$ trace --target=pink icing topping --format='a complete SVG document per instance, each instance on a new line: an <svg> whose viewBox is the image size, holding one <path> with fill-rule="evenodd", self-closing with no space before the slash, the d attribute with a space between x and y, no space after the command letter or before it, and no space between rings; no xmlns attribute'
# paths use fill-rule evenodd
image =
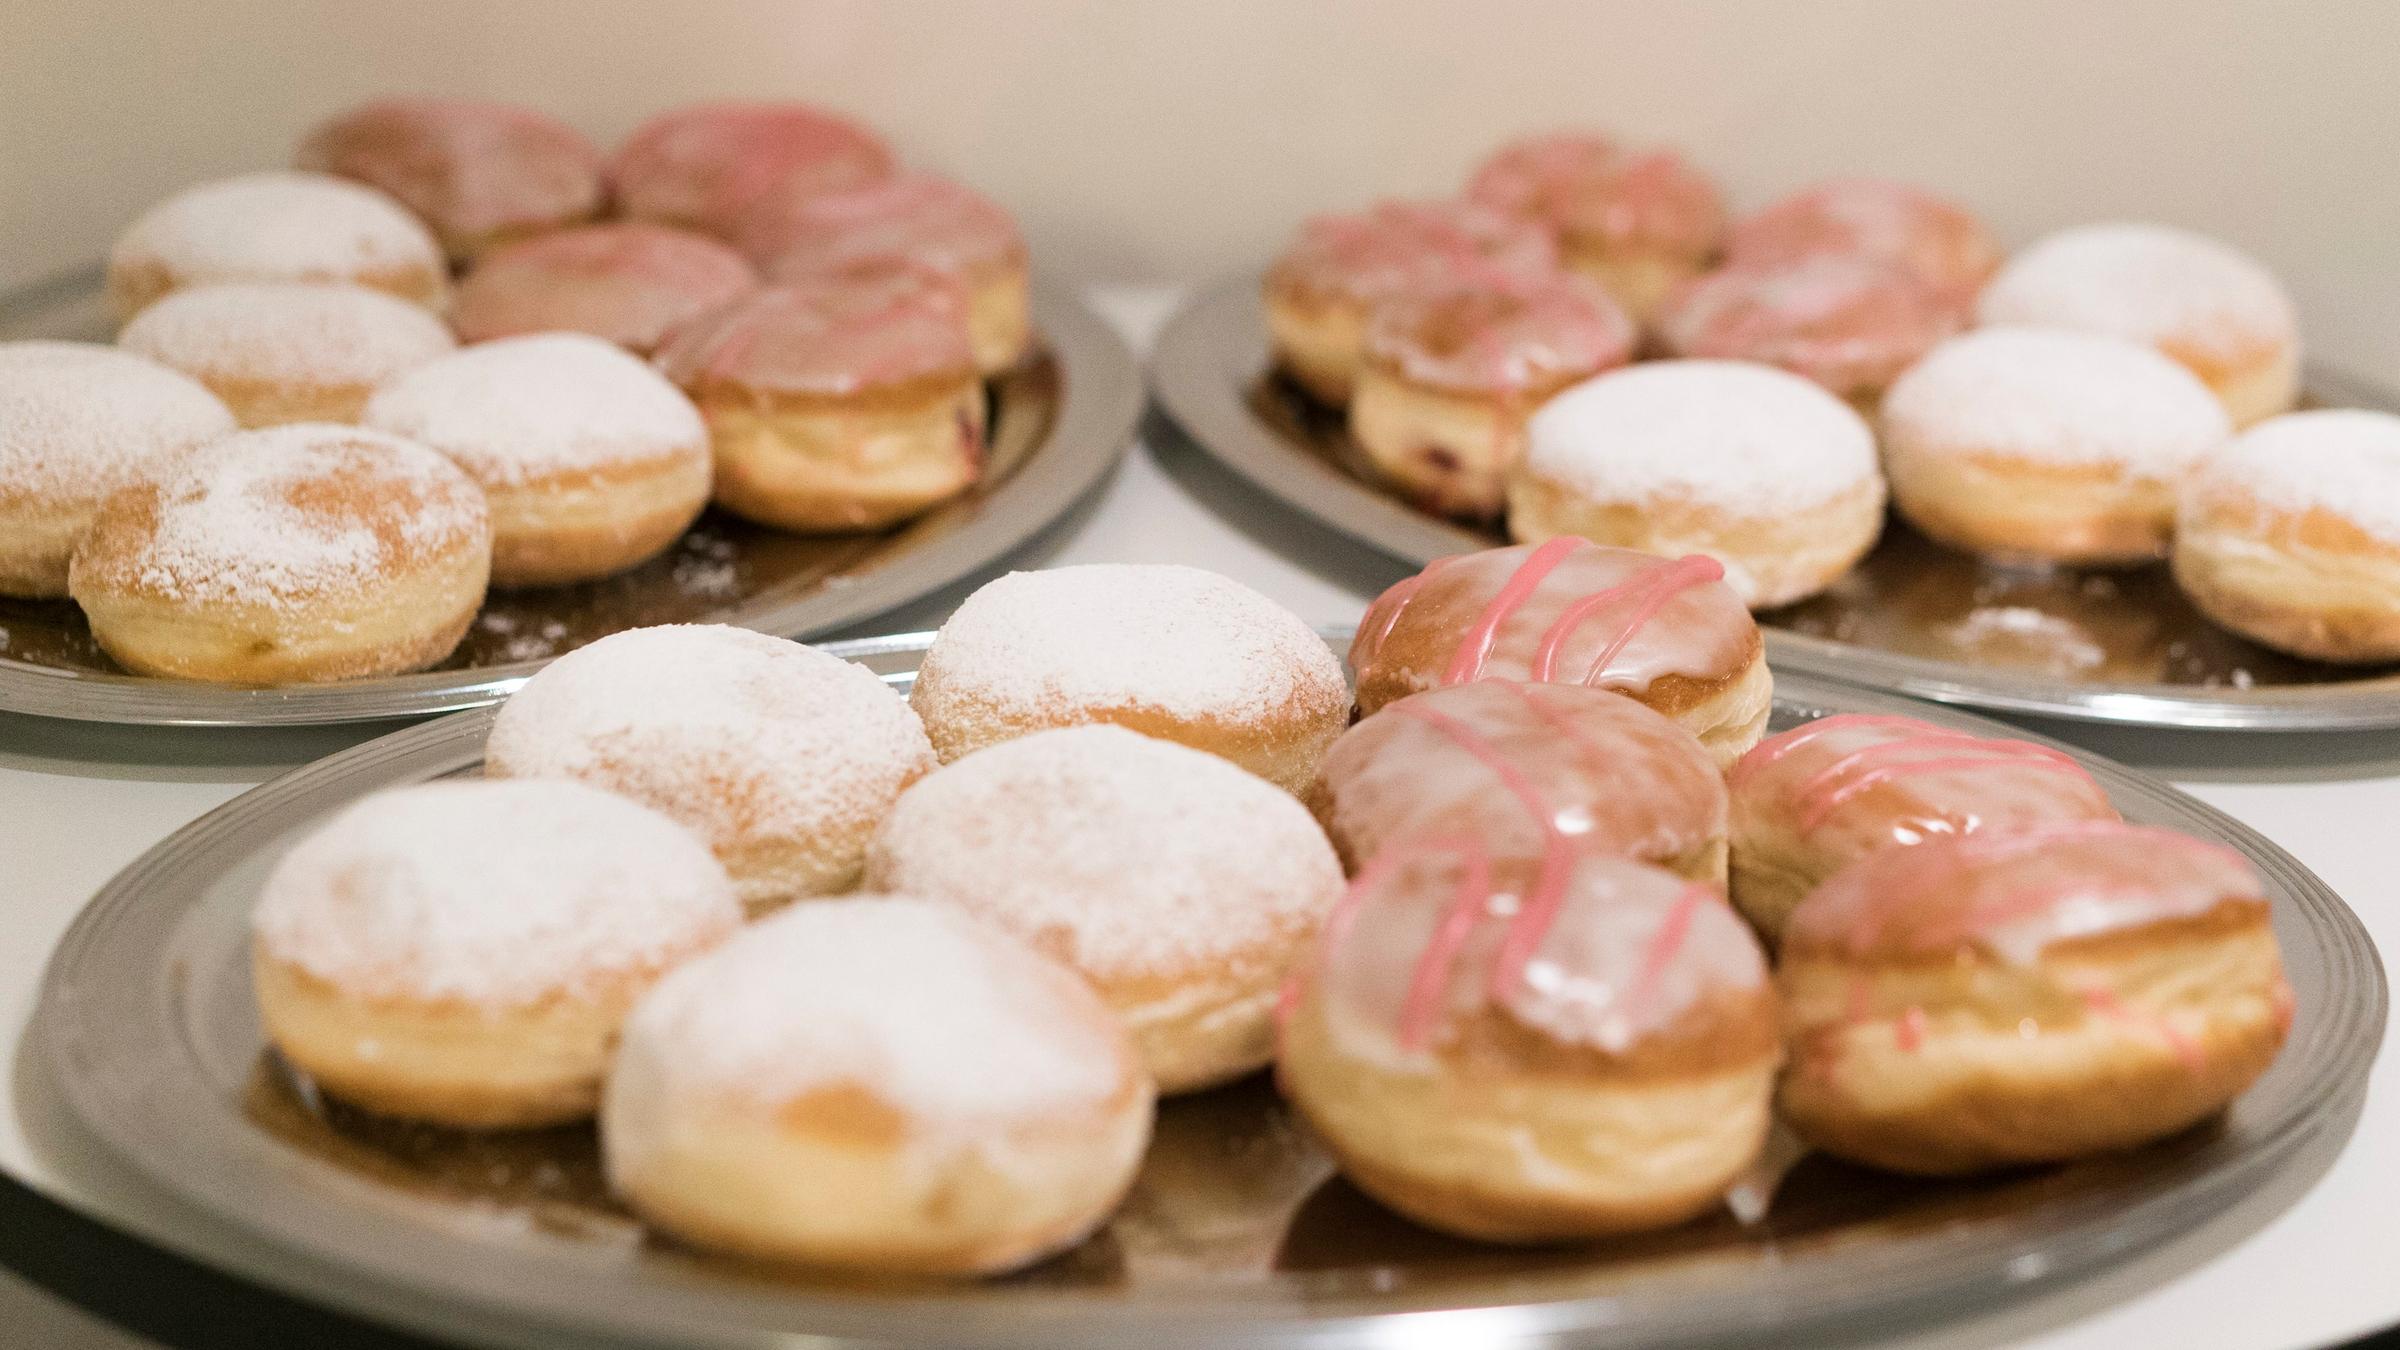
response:
<svg viewBox="0 0 2400 1350"><path fill-rule="evenodd" d="M1362 302L1377 300L1413 286L1498 272L1517 275L1546 273L1557 265L1557 247L1541 229L1501 212L1470 203L1454 201L1388 202L1358 213L1311 217L1275 268L1270 281L1304 291Z"/></svg>
<svg viewBox="0 0 2400 1350"><path fill-rule="evenodd" d="M1972 214L1957 204L1908 185L1886 180L1856 178L1827 181L1786 197L1735 224L1727 246L1728 261L1739 264L1770 266L1829 253L1883 262L1908 272L1964 307L2002 260L1999 248Z"/></svg>
<svg viewBox="0 0 2400 1350"><path fill-rule="evenodd" d="M967 301L961 282L933 269L894 267L871 272L821 276L769 286L679 327L662 342L656 359L662 371L697 398L714 386L740 386L755 391L841 396L923 380L973 378L975 369L967 325Z"/></svg>
<svg viewBox="0 0 2400 1350"><path fill-rule="evenodd" d="M296 154L296 167L340 175L380 188L429 221L450 243L507 229L539 228L589 216L598 210L604 191L600 152L579 132L537 111L505 103L455 98L395 98L366 103L322 124L303 141Z"/></svg>
<svg viewBox="0 0 2400 1350"><path fill-rule="evenodd" d="M965 185L929 175L910 173L836 192L813 194L791 203L772 198L746 220L737 242L779 279L800 276L875 258L904 256L971 277L1023 262L1026 247L1014 219L1006 209Z"/></svg>
<svg viewBox="0 0 2400 1350"><path fill-rule="evenodd" d="M1564 133L1525 138L1500 148L1477 169L1466 190L1468 199L1541 222L1564 236L1570 247L1645 244L1692 259L1713 253L1724 231L1723 199L1709 179L1674 152L1628 153L1602 136Z"/></svg>
<svg viewBox="0 0 2400 1350"><path fill-rule="evenodd" d="M1631 356L1636 335L1633 324L1597 284L1570 272L1518 275L1481 268L1472 274L1445 278L1395 293L1376 304L1364 337L1365 354L1418 383L1440 389L1510 395L1545 394L1575 380L1624 364Z"/></svg>
<svg viewBox="0 0 2400 1350"><path fill-rule="evenodd" d="M505 247L481 258L456 290L451 319L467 342L558 330L589 333L646 354L677 324L732 301L757 286L757 275L736 251L706 236L672 227L639 222L617 222L558 231Z"/></svg>
<svg viewBox="0 0 2400 1350"><path fill-rule="evenodd" d="M1764 361L1805 377L1844 397L1878 392L1935 345L1964 326L1959 306L1908 273L1881 262L1841 255L1817 255L1786 263L1735 264L1693 281L1671 296L1658 321L1663 339L1678 356Z"/></svg>
<svg viewBox="0 0 2400 1350"><path fill-rule="evenodd" d="M620 208L629 217L690 224L721 234L734 229L755 203L771 193L837 190L882 178L893 171L892 152L874 133L838 115L800 103L722 102L685 107L660 115L636 130L618 150L609 167Z"/></svg>

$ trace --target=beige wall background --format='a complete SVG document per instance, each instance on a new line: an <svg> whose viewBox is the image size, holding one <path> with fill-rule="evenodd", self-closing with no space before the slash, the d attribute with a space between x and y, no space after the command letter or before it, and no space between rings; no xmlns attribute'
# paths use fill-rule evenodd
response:
<svg viewBox="0 0 2400 1350"><path fill-rule="evenodd" d="M1389 194L1446 191L1487 144L1520 129L1581 122L1683 147L1749 205L1819 175L1866 170L1918 180L1972 202L2013 242L2073 220L2148 216L2212 231L2255 251L2290 278L2321 355L2400 380L2400 160L2400 4L2389 0L1814 0L1592 0L1138 3L1133 0L753 0L418 0L390 3L0 1L0 285L86 264L143 203L191 179L280 162L296 133L325 112L370 93L405 90L500 95L544 106L606 140L660 107L703 96L791 94L867 117L920 163L973 180L1021 213L1043 269L1079 279L1197 278L1258 262L1303 213Z"/></svg>

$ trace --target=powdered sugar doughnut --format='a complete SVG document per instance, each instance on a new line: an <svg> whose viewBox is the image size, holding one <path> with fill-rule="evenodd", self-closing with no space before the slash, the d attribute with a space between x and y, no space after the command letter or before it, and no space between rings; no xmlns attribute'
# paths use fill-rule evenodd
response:
<svg viewBox="0 0 2400 1350"><path fill-rule="evenodd" d="M636 129L615 153L608 170L620 210L630 218L690 227L730 239L752 209L765 198L850 188L888 176L895 166L890 150L873 132L830 112L797 102L718 102L688 106L657 116Z"/></svg>
<svg viewBox="0 0 2400 1350"><path fill-rule="evenodd" d="M324 174L267 171L218 180L177 192L139 217L115 243L108 265L108 292L120 318L129 318L157 299L181 287L230 282L299 282L355 284L438 309L447 297L447 272L440 249L426 227L394 200L376 189Z"/></svg>
<svg viewBox="0 0 2400 1350"><path fill-rule="evenodd" d="M1356 383L1369 313L1380 300L1411 287L1492 275L1526 276L1547 273L1557 264L1557 247L1545 229L1492 208L1457 201L1385 201L1363 212L1311 217L1264 279L1266 316L1277 363L1308 393L1328 406L1346 406Z"/></svg>
<svg viewBox="0 0 2400 1350"><path fill-rule="evenodd" d="M68 588L107 654L135 673L256 684L331 680L423 669L455 648L483 600L491 556L491 526L481 490L446 458L413 442L353 427L299 424L227 435L185 455L154 462L130 485L105 500L71 559Z"/></svg>
<svg viewBox="0 0 2400 1350"><path fill-rule="evenodd" d="M354 422L375 386L457 347L449 330L427 311L365 287L282 283L208 285L181 290L142 311L118 335L122 347L192 375L223 399L245 426L257 427L299 422Z"/></svg>
<svg viewBox="0 0 2400 1350"><path fill-rule="evenodd" d="M613 222L554 232L504 246L483 255L459 285L450 319L467 342L553 331L585 332L648 356L674 327L733 301L759 284L755 272L737 252L712 238L685 230L639 222Z"/></svg>
<svg viewBox="0 0 2400 1350"><path fill-rule="evenodd" d="M576 783L444 781L377 793L341 811L294 846L269 875L253 915L253 978L266 1033L287 1061L332 1094L382 1112L471 1129L552 1125L590 1115L619 1026L636 999L668 969L734 933L742 915L723 870L691 834L647 808Z"/></svg>
<svg viewBox="0 0 2400 1350"><path fill-rule="evenodd" d="M1485 860L1469 839L1420 838L1379 858L1361 874L1294 988L1277 1074L1286 1092L1356 1184L1394 1209L1434 1228L1472 1238L1516 1242L1588 1238L1676 1225L1714 1207L1763 1146L1779 1052L1776 1004L1756 942L1713 887L1638 863L1584 854L1571 859L1540 909L1515 907L1491 886Z"/></svg>
<svg viewBox="0 0 2400 1350"><path fill-rule="evenodd" d="M421 442L449 456L485 489L494 529L493 582L504 585L545 585L609 575L639 563L666 549L701 512L710 494L711 461L706 427L691 402L649 365L596 337L559 333L502 340L470 347L429 362L385 385L368 401L363 424Z"/></svg>
<svg viewBox="0 0 2400 1350"><path fill-rule="evenodd" d="M1778 1098L1782 1116L1809 1143L1846 1159L1909 1173L1952 1175L2129 1148L2180 1131L2221 1110L2269 1066L2289 1030L2292 1007L2261 881L2237 852L2171 832L2097 820L1957 836L1871 853L1816 889L1790 916L1779 965L1793 1065Z"/></svg>
<svg viewBox="0 0 2400 1350"><path fill-rule="evenodd" d="M1665 347L1677 355L1755 361L1777 366L1816 382L1871 416L1890 381L1963 324L1956 304L1915 277L1883 262L1843 255L1817 255L1788 262L1732 264L1682 287L1667 299L1656 324Z"/></svg>
<svg viewBox="0 0 2400 1350"><path fill-rule="evenodd" d="M2188 231L2157 224L2115 223L2082 226L2050 234L2015 256L1983 291L1977 307L1982 323L2058 326L2111 335L2153 346L2191 369L2218 395L2237 428L2292 408L2298 396L2299 344L2294 305L2279 280L2259 262L2222 242Z"/></svg>
<svg viewBox="0 0 2400 1350"><path fill-rule="evenodd" d="M1725 251L1731 264L1770 266L1827 254L1863 258L1906 271L1963 311L1972 309L1975 296L2002 261L2002 251L1975 216L1961 205L1907 184L1869 177L1826 181L1785 197L1734 224Z"/></svg>
<svg viewBox="0 0 2400 1350"><path fill-rule="evenodd" d="M1749 362L1698 359L1650 362L1602 375L1563 392L1538 411L1530 426L1528 451L1509 481L1509 530L1522 543L1570 535L1665 555L1706 554L1725 566L1725 582L1753 608L1769 608L1805 598L1833 582L1870 549L1880 534L1885 495L1873 435L1856 411L1815 384L1772 367Z"/></svg>
<svg viewBox="0 0 2400 1350"><path fill-rule="evenodd" d="M647 1221L683 1240L755 1258L875 1271L958 1275L1000 1273L1072 1245L1105 1220L1129 1188L1151 1131L1154 1095L1128 1037L1098 998L1074 973L946 903L879 895L800 906L765 920L664 979L630 1017L600 1112L600 1139L608 1181Z"/></svg>
<svg viewBox="0 0 2400 1350"><path fill-rule="evenodd" d="M1346 723L1350 694L1331 649L1294 615L1248 587L1211 572L1175 565L1097 564L1009 574L978 589L944 624L924 658L910 699L944 763L990 745L1042 729L1105 722L1214 753L1295 792L1314 775L1318 757Z"/></svg>
<svg viewBox="0 0 2400 1350"><path fill-rule="evenodd" d="M1726 223L1721 193L1707 177L1673 151L1629 152L1603 136L1567 132L1528 137L1503 146L1477 168L1465 192L1469 199L1539 223L1557 235L1565 263L1604 284L1637 322L1648 324L1671 289L1704 269L1720 248Z"/></svg>
<svg viewBox="0 0 2400 1350"><path fill-rule="evenodd" d="M302 140L295 153L295 167L359 181L387 192L431 226L453 259L465 260L507 240L584 221L599 213L605 194L600 153L581 133L537 111L510 104L472 98L388 98L359 105L319 125Z"/></svg>
<svg viewBox="0 0 2400 1350"><path fill-rule="evenodd" d="M1426 510L1469 518L1494 518L1502 507L1505 470L1522 454L1525 422L1533 409L1565 385L1626 363L1636 336L1631 322L1594 282L1568 273L1521 277L1494 273L1404 289L1375 304L1366 330L1361 368L1349 415L1350 432L1362 451L1390 481Z"/></svg>
<svg viewBox="0 0 2400 1350"><path fill-rule="evenodd" d="M721 625L677 625L621 631L568 654L540 671L500 709L487 746L487 772L499 777L571 777L639 800L680 821L708 841L754 914L789 900L845 891L857 883L871 835L902 790L935 765L932 752L909 706L864 668L786 640Z"/></svg>
<svg viewBox="0 0 2400 1350"><path fill-rule="evenodd" d="M211 392L178 372L133 355L94 344L44 341L0 342L0 595L46 598L66 595L69 557L105 496L133 482L143 464L190 449L236 428L232 415Z"/></svg>
<svg viewBox="0 0 2400 1350"><path fill-rule="evenodd" d="M1008 370L1022 361L1031 339L1026 246L1008 210L963 184L925 174L903 174L843 191L803 194L796 200L772 199L754 212L737 242L778 279L800 278L891 258L904 258L958 276L969 292L969 325L979 367L988 375Z"/></svg>
<svg viewBox="0 0 2400 1350"><path fill-rule="evenodd" d="M1342 869L1318 825L1292 795L1212 755L1100 724L1041 732L979 751L933 773L901 796L870 850L866 886L947 900L1016 935L1083 974L1126 1023L1161 1093L1195 1091L1252 1072L1271 1059L1271 1010L1280 985L1341 892Z"/></svg>
<svg viewBox="0 0 2400 1350"><path fill-rule="evenodd" d="M2151 348L2121 339L2060 329L1988 328L1947 341L1904 375L1885 399L1882 421L1885 464L1895 505L1921 532L1957 548L1988 555L2079 564L2136 563L2164 556L2172 528L2177 488L2192 465L2233 433L2222 407L2196 376Z"/></svg>
<svg viewBox="0 0 2400 1350"><path fill-rule="evenodd" d="M2366 410L2322 410L2269 418L2201 461L2184 486L2176 519L2173 568L2177 580L2201 610L2219 623L2271 647L2320 660L2356 663L2400 660L2400 416Z"/></svg>

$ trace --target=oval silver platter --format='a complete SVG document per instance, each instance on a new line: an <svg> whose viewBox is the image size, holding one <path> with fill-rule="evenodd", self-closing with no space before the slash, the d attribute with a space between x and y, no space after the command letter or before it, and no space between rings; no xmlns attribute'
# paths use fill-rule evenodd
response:
<svg viewBox="0 0 2400 1350"><path fill-rule="evenodd" d="M2005 572L1941 550L1894 523L1874 555L1825 598L1761 617L1776 668L1947 703L2075 720L2191 729L2315 731L2400 728L2400 673L2347 671L2278 656L2216 629L2192 611L2159 567L2128 573ZM1336 415L1312 406L1271 378L1259 280L1242 276L1200 291L1167 323L1149 365L1153 391L1164 410L1201 449L1271 497L1414 568L1440 557L1506 543L1505 538L1422 512L1363 479ZM2350 376L2312 366L2307 375L2307 397L2318 404L2400 409L2400 397Z"/></svg>
<svg viewBox="0 0 2400 1350"><path fill-rule="evenodd" d="M1037 282L1032 300L1038 351L1024 366L993 381L989 463L983 484L897 530L862 536L804 537L755 527L711 511L667 554L622 576L577 586L494 592L455 655L434 671L331 683L253 688L133 676L106 660L70 602L0 600L0 711L133 724L217 726L335 723L417 716L484 705L503 697L551 657L622 628L669 622L727 622L786 637L805 637L851 625L920 598L1000 559L1066 512L1106 477L1130 442L1142 407L1141 369L1120 338L1068 291ZM106 341L112 328L96 274L0 296L0 339L43 337Z"/></svg>
<svg viewBox="0 0 2400 1350"><path fill-rule="evenodd" d="M1725 1214L1667 1233L1595 1246L1518 1250L1471 1246L1412 1228L1346 1186L1260 1078L1166 1104L1142 1177L1116 1221L1075 1251L1001 1282L944 1286L837 1283L731 1265L647 1236L599 1188L589 1129L479 1138L363 1118L313 1098L265 1051L247 976L247 914L263 874L300 832L365 792L478 770L491 711L482 709L398 732L294 772L207 815L141 857L92 899L50 961L32 1041L95 1156L157 1200L126 1221L136 1235L298 1297L484 1346L727 1350L921 1345L1019 1347L1619 1345L1805 1339L1809 1329L1885 1327L1960 1313L2085 1275L2182 1232L2262 1185L2322 1131L2346 1131L2362 1098L2385 1020L2386 982L2368 935L2344 903L2275 844L2169 786L2074 749L2129 819L2171 826L2238 847L2265 875L2299 1008L2291 1039L2273 1068L2219 1121L2135 1153L1972 1182L1913 1182L1803 1157L1751 1224ZM1777 726L1837 711L1916 712L1961 729L1999 730L1982 719L1799 676L1780 682ZM829 645L905 688L929 634Z"/></svg>

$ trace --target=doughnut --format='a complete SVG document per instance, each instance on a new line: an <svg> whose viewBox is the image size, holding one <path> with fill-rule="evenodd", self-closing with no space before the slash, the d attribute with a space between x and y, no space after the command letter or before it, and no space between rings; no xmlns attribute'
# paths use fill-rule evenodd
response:
<svg viewBox="0 0 2400 1350"><path fill-rule="evenodd" d="M66 596L70 554L106 496L134 482L145 463L181 453L235 429L236 422L221 401L194 380L141 357L90 343L47 341L0 342L0 595L40 599Z"/></svg>
<svg viewBox="0 0 2400 1350"><path fill-rule="evenodd" d="M595 337L557 333L493 341L437 358L387 383L367 402L361 424L426 444L452 459L484 488L495 532L491 580L497 585L545 585L592 579L622 571L661 553L696 519L710 496L711 462L707 429L690 401L646 363Z"/></svg>
<svg viewBox="0 0 2400 1350"><path fill-rule="evenodd" d="M579 132L541 113L511 104L473 99L416 97L382 99L360 105L319 124L299 143L294 167L357 181L388 193L429 225L452 258L463 262L510 240L575 224L598 216L606 193L600 152Z"/></svg>
<svg viewBox="0 0 2400 1350"><path fill-rule="evenodd" d="M611 158L608 175L621 213L632 219L686 227L730 239L759 202L767 198L853 187L889 176L895 167L891 151L873 132L832 113L799 102L725 102L695 104L659 115L636 129Z"/></svg>
<svg viewBox="0 0 2400 1350"><path fill-rule="evenodd" d="M1525 423L1533 408L1561 388L1629 360L1635 337L1634 328L1604 291L1587 279L1570 274L1518 277L1488 273L1406 289L1376 304L1369 317L1348 421L1352 437L1377 471L1425 510L1471 519L1492 519L1501 512L1505 471L1522 454Z"/></svg>
<svg viewBox="0 0 2400 1350"><path fill-rule="evenodd" d="M902 795L870 848L865 887L950 901L1083 974L1124 1022L1161 1094L1193 1091L1249 1074L1272 1058L1271 1016L1278 990L1343 889L1342 867L1315 820L1291 794L1213 755L1106 724L1045 731L989 747L934 772Z"/></svg>
<svg viewBox="0 0 2400 1350"><path fill-rule="evenodd" d="M1847 178L1823 182L1787 196L1736 222L1729 233L1725 253L1730 264L1774 266L1828 254L1863 258L1896 267L1935 290L1962 313L1972 309L1975 296L2003 260L2002 250L1977 218L1961 205L1907 184L1871 178Z"/></svg>
<svg viewBox="0 0 2400 1350"><path fill-rule="evenodd" d="M1466 190L1467 199L1537 222L1558 236L1564 263L1602 283L1637 322L1648 326L1670 290L1703 270L1718 252L1725 230L1725 211L1719 191L1709 179L1673 151L1630 153L1603 136L1570 132L1527 137L1504 146L1477 167Z"/></svg>
<svg viewBox="0 0 2400 1350"><path fill-rule="evenodd" d="M1472 833L1421 838L1379 857L1357 880L1288 998L1276 1075L1284 1091L1359 1189L1418 1223L1459 1236L1502 1243L1587 1239L1672 1226L1716 1207L1765 1142L1779 1051L1775 997L1757 943L1717 892L1703 883L1630 860L1576 854L1551 890L1521 908L1493 889L1491 864Z"/></svg>
<svg viewBox="0 0 2400 1350"><path fill-rule="evenodd" d="M723 625L678 625L625 630L566 654L533 676L500 710L486 745L486 773L502 778L569 778L610 790L666 813L706 841L732 878L744 905L755 915L787 901L849 890L858 883L871 835L904 789L935 766L924 732L905 702L865 668L793 642Z"/></svg>
<svg viewBox="0 0 2400 1350"><path fill-rule="evenodd" d="M1363 616L1349 653L1360 713L1370 715L1392 701L1432 688L1490 678L1583 684L1625 695L1670 718L1699 740L1721 768L1729 766L1763 734L1773 697L1760 631L1738 596L1721 583L1722 568L1697 554L1676 561L1563 536L1538 546L1521 545L1444 558L1382 593Z"/></svg>
<svg viewBox="0 0 2400 1350"><path fill-rule="evenodd" d="M592 334L647 357L673 327L732 302L759 284L751 266L729 246L691 231L639 222L611 222L558 231L502 246L480 256L458 286L450 317L461 339L470 342L560 330Z"/></svg>
<svg viewBox="0 0 2400 1350"><path fill-rule="evenodd" d="M1508 486L1510 533L1522 543L1574 536L1669 556L1703 553L1723 564L1726 584L1753 609L1768 609L1806 598L1830 585L1870 550L1882 531L1885 491L1872 432L1855 410L1808 380L1753 362L1689 359L1649 362L1593 378L1554 397L1531 419L1527 453L1512 472Z"/></svg>
<svg viewBox="0 0 2400 1350"><path fill-rule="evenodd" d="M265 1032L285 1061L332 1095L385 1114L474 1130L550 1126L591 1116L619 1027L636 1000L668 969L729 937L742 917L725 872L691 834L645 807L577 783L441 781L376 793L341 810L295 845L268 874L253 913L253 980Z"/></svg>
<svg viewBox="0 0 2400 1350"><path fill-rule="evenodd" d="M712 433L717 503L737 515L770 527L816 533L876 530L909 518L967 490L982 474L986 402L970 340L965 290L953 277L914 267L816 277L769 286L684 324L661 343L656 363L697 404Z"/></svg>
<svg viewBox="0 0 2400 1350"><path fill-rule="evenodd" d="M2199 464L2182 488L2171 561L2174 577L2204 615L2268 647L2317 660L2352 664L2400 661L2400 416L2366 410L2324 410L2289 414L2263 421Z"/></svg>
<svg viewBox="0 0 2400 1350"><path fill-rule="evenodd" d="M1907 272L1878 261L1843 255L1816 255L1785 263L1734 263L1680 287L1667 298L1655 321L1663 347L1672 355L1762 362L1808 378L1872 417L1885 389L1898 375L1963 325L1958 305Z"/></svg>
<svg viewBox="0 0 2400 1350"><path fill-rule="evenodd" d="M1576 852L1639 860L1723 888L1727 864L1728 797L1720 770L1688 732L1629 699L1581 686L1534 684L1494 678L1436 689L1393 702L1354 725L1329 749L1305 799L1353 876L1389 849L1445 833L1470 833L1494 870L1494 884L1511 892L1551 888Z"/></svg>
<svg viewBox="0 0 2400 1350"><path fill-rule="evenodd" d="M2152 348L2122 339L2061 329L1994 327L1950 339L1903 375L1883 400L1881 424L1885 468L1895 509L1922 533L1958 549L2002 560L2103 566L2151 562L2167 554L2178 487L2194 463L2233 434L2223 408L2196 376Z"/></svg>
<svg viewBox="0 0 2400 1350"><path fill-rule="evenodd" d="M989 376L1020 365L1032 341L1027 250L1015 220L1005 208L962 184L925 174L905 174L842 191L809 195L792 202L778 202L739 237L742 247L777 279L795 279L897 257L934 267L956 276L968 289L970 335L980 369Z"/></svg>
<svg viewBox="0 0 2400 1350"><path fill-rule="evenodd" d="M183 190L144 212L116 241L107 264L107 291L120 320L129 319L158 298L184 287L231 282L290 282L355 284L438 310L446 302L448 275L441 249L428 229L397 202L376 189L325 174L266 171L212 181Z"/></svg>
<svg viewBox="0 0 2400 1350"><path fill-rule="evenodd" d="M229 283L180 290L143 310L118 335L121 347L191 375L224 400L244 426L261 427L290 423L355 421L377 385L455 349L456 341L441 321L425 310L361 286L290 283Z"/></svg>
<svg viewBox="0 0 2400 1350"><path fill-rule="evenodd" d="M1841 1158L1903 1173L1946 1175L2060 1160L2139 1145L2183 1130L2221 1110L2269 1065L2287 1033L2293 1010L2260 880L2237 852L2166 831L2098 820L1953 836L1871 853L1819 887L1790 914L1779 967L1791 1064L1778 1094L1782 1118L1809 1144Z"/></svg>
<svg viewBox="0 0 2400 1350"><path fill-rule="evenodd" d="M2295 308L2281 281L2255 259L2215 239L2161 224L2115 223L2070 228L2045 237L2012 258L1982 292L1976 312L1981 323L2062 327L2119 337L2150 345L2191 369L2216 393L2237 428L2293 408L2299 393L2299 346Z"/></svg>
<svg viewBox="0 0 2400 1350"><path fill-rule="evenodd" d="M1731 772L1731 897L1771 947L1777 944L1791 912L1818 884L1873 850L1986 831L2004 831L2051 822L2118 818L2105 792L2070 755L2028 742L1979 736L1903 716L1842 714L1819 719L1765 740L1743 757Z"/></svg>
<svg viewBox="0 0 2400 1350"><path fill-rule="evenodd" d="M1296 794L1314 777L1318 759L1346 724L1350 697L1339 663L1327 645L1296 616L1257 592L1215 573L1177 565L1095 564L1007 574L974 591L940 629L922 661L910 698L944 764L1004 740L1052 728L1104 722L1214 753Z"/></svg>
<svg viewBox="0 0 2400 1350"><path fill-rule="evenodd" d="M156 463L103 502L71 558L68 588L106 654L135 674L265 685L403 673L436 664L452 652L482 604L493 542L484 496L470 479L440 454L415 443L354 427L298 424L229 434L187 455Z"/></svg>
<svg viewBox="0 0 2400 1350"><path fill-rule="evenodd" d="M1357 380L1368 318L1377 301L1413 286L1491 274L1540 275L1556 268L1557 246L1543 229L1493 209L1455 201L1386 201L1359 213L1311 217L1264 278L1264 300L1269 333L1278 367L1318 402L1336 408L1347 405Z"/></svg>
<svg viewBox="0 0 2400 1350"><path fill-rule="evenodd" d="M1105 1221L1130 1187L1152 1130L1154 1091L1124 1030L1085 983L1061 965L941 901L882 896L818 902L775 915L669 974L632 1011L598 1117L607 1182L653 1227L691 1244L759 1260L873 1272L963 1276L1002 1273L1073 1245Z"/></svg>

